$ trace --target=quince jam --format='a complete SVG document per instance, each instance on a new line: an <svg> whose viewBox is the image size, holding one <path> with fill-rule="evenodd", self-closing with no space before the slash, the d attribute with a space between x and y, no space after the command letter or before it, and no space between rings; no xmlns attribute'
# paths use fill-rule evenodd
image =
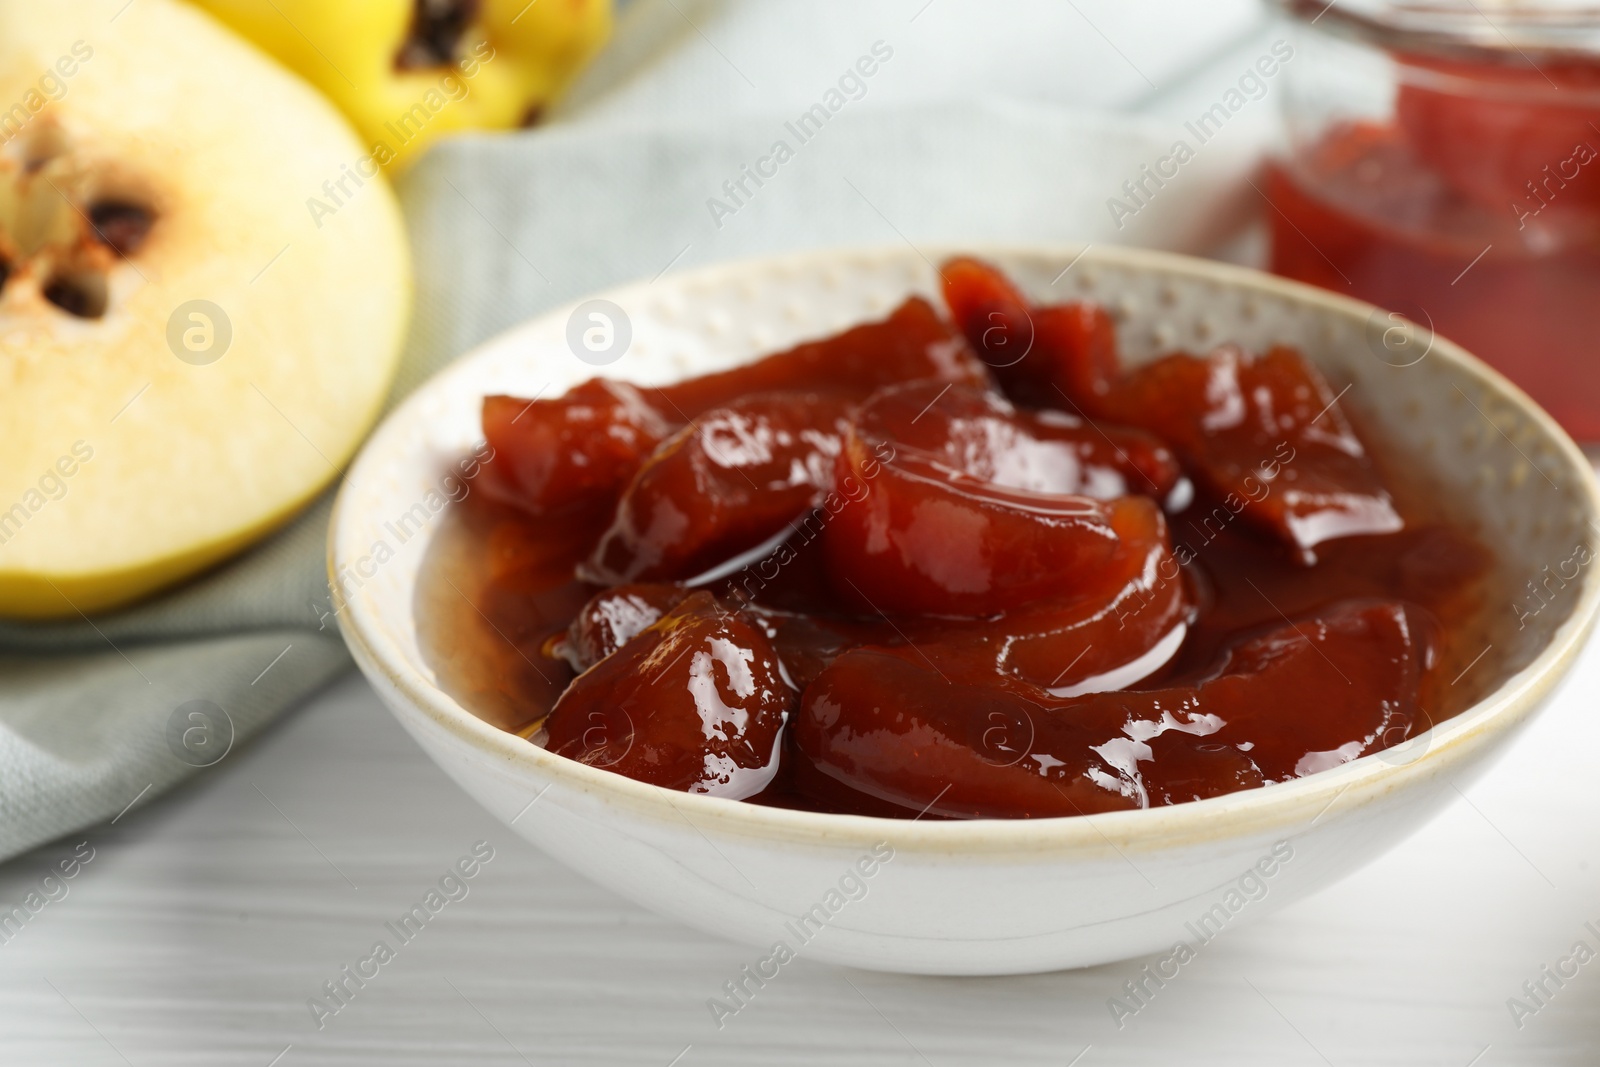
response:
<svg viewBox="0 0 1600 1067"><path fill-rule="evenodd" d="M1594 338L1600 330L1600 304L1593 298L1600 284L1600 57L1542 58L1532 66L1524 54L1501 55L1492 60L1396 54L1392 61L1401 78L1390 119L1336 122L1266 173L1272 271L1394 310L1461 344L1515 381L1581 441L1600 442L1600 374L1595 365ZM1422 358L1419 351L1382 351L1386 318L1372 330L1377 355L1396 363Z"/></svg>
<svg viewBox="0 0 1600 1067"><path fill-rule="evenodd" d="M482 418L491 458L433 547L419 595L419 622L443 684L477 714L558 754L667 788L821 811L929 818L1048 817L1180 803L1303 776L1394 746L1465 706L1482 691L1489 555L1473 536L1390 475L1329 382L1296 350L1182 352L1131 368L1120 364L1113 318L1094 305L1035 306L991 265L961 258L942 268L947 316L915 297L885 318L727 372L657 388L593 379L554 399L487 398Z"/></svg>

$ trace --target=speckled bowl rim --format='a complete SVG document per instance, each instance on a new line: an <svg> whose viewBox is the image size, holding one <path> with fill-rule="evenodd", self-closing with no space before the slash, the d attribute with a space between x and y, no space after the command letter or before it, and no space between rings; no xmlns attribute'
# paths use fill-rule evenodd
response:
<svg viewBox="0 0 1600 1067"><path fill-rule="evenodd" d="M1574 664L1600 608L1600 568L1586 568L1578 599L1546 648L1488 695L1432 730L1423 754L1408 763L1388 763L1377 753L1304 778L1177 805L1086 815L1008 820L920 821L792 810L668 790L559 756L477 718L437 687L393 645L369 616L366 599L346 600L339 586L338 532L373 443L369 439L338 493L330 522L328 568L342 633L363 670L380 674L410 705L445 730L494 759L525 768L529 777L592 795L635 813L677 824L691 814L698 829L766 840L771 844L821 845L889 840L897 850L932 855L1055 853L1081 848L1144 851L1255 832L1302 829L1343 798L1345 808L1375 803L1396 790L1418 786L1462 762L1483 743L1499 742L1534 711ZM926 252L891 245L834 248L724 262L680 273L685 284L781 266L793 275L843 257L941 256L959 251L992 259L1026 257L1179 273L1223 286L1249 289L1360 321L1367 320L1373 305L1247 268L1172 253L1108 246L973 243ZM1564 463L1568 489L1591 530L1600 529L1600 488L1584 455L1554 420L1508 379L1445 338L1436 338L1428 355L1482 386L1534 426ZM385 424L403 418L449 366L423 384L385 419ZM463 355L466 360L528 327L524 322ZM536 318L565 314L580 301L573 301ZM614 296L634 282L595 296Z"/></svg>

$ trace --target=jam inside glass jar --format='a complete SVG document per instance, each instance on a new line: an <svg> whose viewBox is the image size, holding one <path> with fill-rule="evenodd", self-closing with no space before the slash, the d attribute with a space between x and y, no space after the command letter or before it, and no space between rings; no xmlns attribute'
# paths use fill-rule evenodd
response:
<svg viewBox="0 0 1600 1067"><path fill-rule="evenodd" d="M1361 0L1341 5L1283 0L1300 24L1295 62L1288 66L1289 152L1270 165L1263 190L1270 201L1271 270L1376 304L1463 345L1517 382L1581 441L1600 441L1600 373L1592 343L1600 327L1600 135L1600 11L1547 2L1515 6ZM1372 331L1377 356L1401 364L1423 357L1417 350L1385 350L1381 327Z"/></svg>

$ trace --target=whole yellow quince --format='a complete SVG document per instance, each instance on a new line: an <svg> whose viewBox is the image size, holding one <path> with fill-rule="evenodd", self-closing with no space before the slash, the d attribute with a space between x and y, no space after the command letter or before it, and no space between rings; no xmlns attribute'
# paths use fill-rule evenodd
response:
<svg viewBox="0 0 1600 1067"><path fill-rule="evenodd" d="M455 130L530 125L608 38L612 21L611 0L192 0L320 88L357 125L378 167L403 167L439 135Z"/></svg>

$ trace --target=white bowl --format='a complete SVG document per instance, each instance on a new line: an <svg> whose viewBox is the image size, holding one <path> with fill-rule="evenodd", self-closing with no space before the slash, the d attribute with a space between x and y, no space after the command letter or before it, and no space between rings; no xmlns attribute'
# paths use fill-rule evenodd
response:
<svg viewBox="0 0 1600 1067"><path fill-rule="evenodd" d="M425 384L381 425L350 470L333 515L329 560L343 631L359 665L408 732L462 788L548 854L641 905L751 946L754 971L770 974L788 951L863 968L935 974L1021 973L1090 965L1188 944L1325 887L1413 833L1496 755L1570 668L1600 604L1600 578L1588 567L1521 629L1509 603L1490 652L1463 677L1482 697L1467 710L1404 746L1299 780L1182 805L1085 817L940 822L880 819L785 810L665 790L557 756L475 718L441 689L420 648L412 606L419 566L437 522L400 544L387 524L410 511L480 438L479 403L486 393L554 396L596 372L567 348L571 306L549 313L482 346ZM1178 256L1115 248L977 248L1040 299L1097 298L1119 316L1125 354L1136 361L1173 347L1204 348L1228 339L1257 349L1278 341L1296 344L1350 392L1344 398L1469 515L1513 568L1532 579L1591 543L1600 502L1583 454L1524 394L1459 348L1345 298L1250 271ZM916 250L827 251L712 267L604 293L632 319L632 348L605 373L653 383L722 368L884 313L912 292L935 297L935 270Z"/></svg>

